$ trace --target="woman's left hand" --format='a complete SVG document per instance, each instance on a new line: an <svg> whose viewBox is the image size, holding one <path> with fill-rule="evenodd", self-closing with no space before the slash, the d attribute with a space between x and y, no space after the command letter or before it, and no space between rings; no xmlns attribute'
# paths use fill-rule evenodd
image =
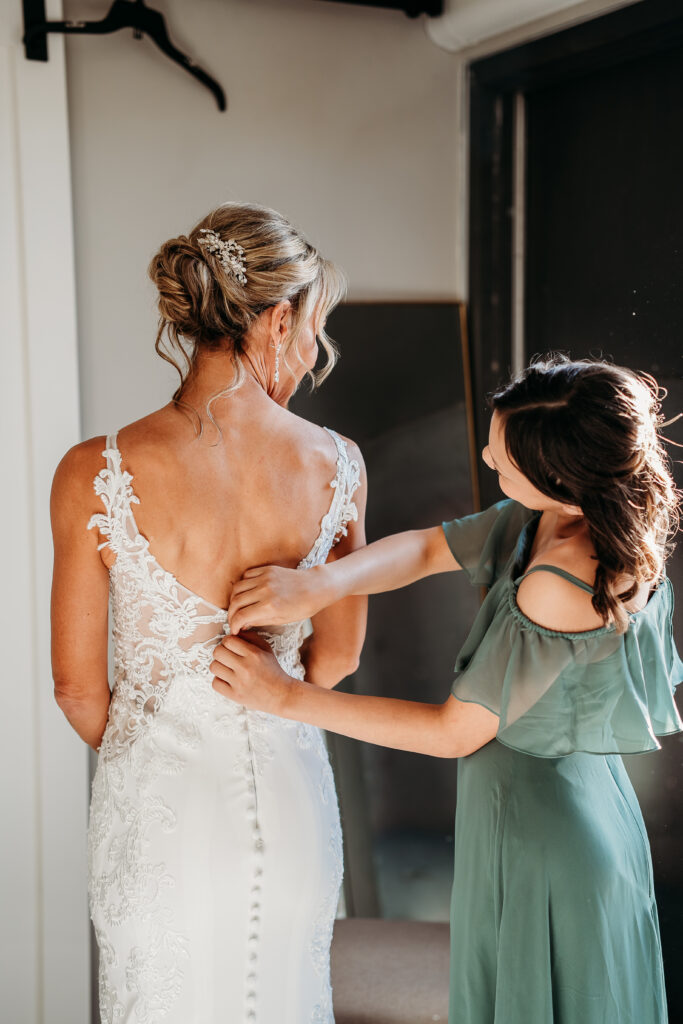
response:
<svg viewBox="0 0 683 1024"><path fill-rule="evenodd" d="M281 668L267 641L255 633L248 633L249 641L243 632L242 636L227 635L216 647L210 669L214 676L212 686L217 692L246 707L278 715L283 709L292 679Z"/></svg>

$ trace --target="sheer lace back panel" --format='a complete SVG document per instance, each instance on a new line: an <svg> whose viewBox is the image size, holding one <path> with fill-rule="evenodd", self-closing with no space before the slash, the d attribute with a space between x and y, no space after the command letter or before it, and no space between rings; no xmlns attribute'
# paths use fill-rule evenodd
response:
<svg viewBox="0 0 683 1024"><path fill-rule="evenodd" d="M102 500L106 511L92 515L86 528L96 527L104 539L97 548L108 546L116 558L109 571L114 649L114 687L109 725L105 739L110 748L133 741L163 709L171 685L181 680L191 684L196 713L226 713L226 703L207 685L213 649L221 635L228 633L227 612L184 586L172 573L159 564L149 549L149 542L138 530L132 506L140 502L132 487L133 476L123 469L115 433L108 435L103 453L107 464L94 479L94 490ZM352 498L360 480L359 462L349 459L345 442L331 428L326 428L337 447L336 473L330 485L334 489L330 507L322 520L317 539L297 568L304 569L325 562L332 547L346 534L349 521L357 519L357 510ZM298 653L306 631L304 621L262 630L286 672L300 677L304 676Z"/></svg>

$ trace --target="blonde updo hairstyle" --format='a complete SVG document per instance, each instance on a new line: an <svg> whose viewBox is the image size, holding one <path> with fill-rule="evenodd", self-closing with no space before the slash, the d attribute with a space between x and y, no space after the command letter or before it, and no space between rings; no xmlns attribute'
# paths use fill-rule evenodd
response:
<svg viewBox="0 0 683 1024"><path fill-rule="evenodd" d="M205 412L216 426L210 407L218 398L228 396L240 387L246 377L241 357L245 350L245 338L260 313L286 299L292 303L292 323L288 338L279 355L284 368L292 370L286 356L293 350L299 356L298 341L304 324L315 311L319 326L344 296L347 284L343 273L315 249L280 213L260 205L229 202L212 211L187 234L165 241L151 261L147 272L158 289L159 324L155 347L158 354L177 369L181 381L171 399L178 405L188 405L182 401L183 390L195 371L198 355L204 351L231 351L236 374L229 385L209 398ZM203 228L214 232L224 241L233 240L244 249L246 284L220 262L219 255L200 243ZM337 350L321 325L316 334L328 358L320 370L306 372L312 387L318 386L330 373L337 360ZM204 427L200 417L200 436Z"/></svg>

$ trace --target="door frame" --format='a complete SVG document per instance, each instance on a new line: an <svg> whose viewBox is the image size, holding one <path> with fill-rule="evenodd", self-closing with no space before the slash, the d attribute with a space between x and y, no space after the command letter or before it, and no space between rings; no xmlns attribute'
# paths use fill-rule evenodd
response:
<svg viewBox="0 0 683 1024"><path fill-rule="evenodd" d="M88 917L86 835L89 786L88 749L71 729L54 701L50 651L50 594L52 562L49 498L54 467L67 449L80 440L80 426L72 203L64 39L50 36L48 62L27 61L24 55L22 5L16 0L3 0L0 30L0 192L0 300L3 311L2 356L4 387L0 413L5 489L0 515L5 571L0 631L3 655L2 709L6 727L0 753L5 837L0 875L0 974L5 1018L30 1024L86 1024L91 1020L90 933ZM62 19L62 0L47 0L46 16L56 20Z"/></svg>

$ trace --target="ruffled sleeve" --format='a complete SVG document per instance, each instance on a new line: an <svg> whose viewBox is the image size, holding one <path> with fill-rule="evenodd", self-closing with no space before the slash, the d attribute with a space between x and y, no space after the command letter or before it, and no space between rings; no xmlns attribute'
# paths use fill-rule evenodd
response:
<svg viewBox="0 0 683 1024"><path fill-rule="evenodd" d="M579 751L598 753L636 753L660 748L657 737L681 731L683 727L673 696L675 687L683 678L683 667L672 637L673 591L666 576L644 609L632 616L626 634L617 634L612 626L575 634L546 630L524 616L516 602L516 589L512 579L503 580L487 598L457 659L452 693L461 700L483 704L501 718L496 738L511 747L536 756L556 757Z"/></svg>
<svg viewBox="0 0 683 1024"><path fill-rule="evenodd" d="M475 585L491 586L505 567L516 548L522 527L536 514L510 498L498 502L484 511L442 523L447 542L457 562Z"/></svg>

